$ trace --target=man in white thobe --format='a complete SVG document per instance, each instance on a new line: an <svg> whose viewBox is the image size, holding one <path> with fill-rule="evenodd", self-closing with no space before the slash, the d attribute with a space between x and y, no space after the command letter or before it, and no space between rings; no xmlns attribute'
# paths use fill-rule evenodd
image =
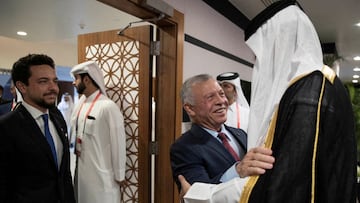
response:
<svg viewBox="0 0 360 203"><path fill-rule="evenodd" d="M62 114L65 120L67 125L68 125L68 134L69 132L70 126L70 122L73 109L74 109L74 105L73 100L70 94L66 92L62 95L62 96L61 100L57 107L59 107L58 108Z"/></svg>
<svg viewBox="0 0 360 203"><path fill-rule="evenodd" d="M78 203L120 203L120 184L125 178L126 150L126 144L123 117L118 106L110 99L106 95L104 81L102 72L95 62L87 61L72 68L71 73L74 78L73 84L77 89L78 93L82 95L74 110L71 122L71 135L76 137L75 151L77 156L77 165L75 175L75 192Z"/></svg>
<svg viewBox="0 0 360 203"><path fill-rule="evenodd" d="M249 105L245 97L241 87L240 78L239 74L235 72L227 72L221 74L217 76L217 80L223 89L228 100L229 105L227 113L227 119L225 123L227 125L236 128L240 128L246 132L248 127L249 113L250 110Z"/></svg>

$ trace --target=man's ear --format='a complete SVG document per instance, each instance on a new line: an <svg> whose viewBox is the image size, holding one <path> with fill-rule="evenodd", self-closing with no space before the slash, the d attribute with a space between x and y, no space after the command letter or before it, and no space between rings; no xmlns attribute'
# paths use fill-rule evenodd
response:
<svg viewBox="0 0 360 203"><path fill-rule="evenodd" d="M85 75L82 80L83 83L87 84L92 83L92 82L88 75Z"/></svg>
<svg viewBox="0 0 360 203"><path fill-rule="evenodd" d="M19 81L18 80L15 84L15 87L23 94L26 90L26 86L23 82Z"/></svg>
<svg viewBox="0 0 360 203"><path fill-rule="evenodd" d="M196 114L194 110L192 109L195 107L187 103L186 104L185 103L183 107L184 109L190 117L196 116L194 115Z"/></svg>

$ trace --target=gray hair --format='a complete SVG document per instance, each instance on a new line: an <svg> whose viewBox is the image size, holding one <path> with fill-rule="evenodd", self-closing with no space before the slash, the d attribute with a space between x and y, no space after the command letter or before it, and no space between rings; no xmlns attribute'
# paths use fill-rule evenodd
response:
<svg viewBox="0 0 360 203"><path fill-rule="evenodd" d="M188 78L183 84L181 90L180 97L181 95L181 100L183 104L188 103L193 105L194 104L194 100L193 96L192 88L194 84L209 81L207 80L213 79L215 80L211 75L207 74L201 74Z"/></svg>

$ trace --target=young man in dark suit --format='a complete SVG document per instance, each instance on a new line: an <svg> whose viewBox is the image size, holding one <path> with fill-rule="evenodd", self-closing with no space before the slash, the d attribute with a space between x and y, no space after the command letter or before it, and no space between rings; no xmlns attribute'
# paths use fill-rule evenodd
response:
<svg viewBox="0 0 360 203"><path fill-rule="evenodd" d="M0 202L9 203L31 202L58 203L74 203L75 201L69 164L69 149L66 124L61 114L56 107L55 104L59 91L58 82L56 75L54 61L46 55L30 54L14 63L12 71L12 78L15 85L21 93L23 100L21 104L13 111L0 118Z"/></svg>

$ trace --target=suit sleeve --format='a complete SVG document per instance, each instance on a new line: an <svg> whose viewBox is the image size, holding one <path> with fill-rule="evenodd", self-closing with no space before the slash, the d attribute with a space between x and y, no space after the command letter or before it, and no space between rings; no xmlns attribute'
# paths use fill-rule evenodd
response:
<svg viewBox="0 0 360 203"><path fill-rule="evenodd" d="M191 145L180 143L176 143L172 145L170 151L171 165L172 167L174 180L175 180L177 184L179 189L181 188L180 184L177 178L178 175L182 174L191 185L195 182L212 183L220 183L220 179L222 175L222 172L211 179L205 167L204 160L199 155L205 152L198 151Z"/></svg>

